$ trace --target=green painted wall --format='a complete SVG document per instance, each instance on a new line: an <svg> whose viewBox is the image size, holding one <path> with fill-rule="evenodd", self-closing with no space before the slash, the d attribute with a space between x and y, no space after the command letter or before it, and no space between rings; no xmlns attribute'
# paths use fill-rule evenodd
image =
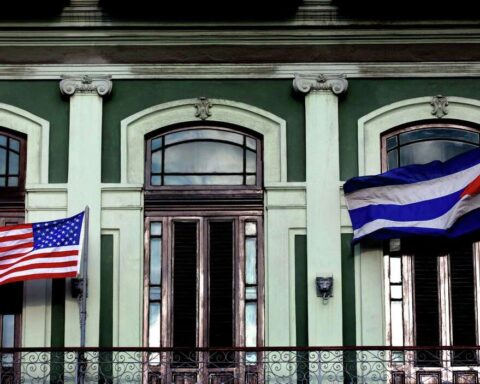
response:
<svg viewBox="0 0 480 384"><path fill-rule="evenodd" d="M343 331L343 345L348 346L352 346L356 345L356 327L355 304L355 282L354 259L353 247L351 245L353 234L342 234L341 239L342 265L342 297Z"/></svg>
<svg viewBox="0 0 480 384"><path fill-rule="evenodd" d="M67 182L68 166L68 133L69 111L69 100L61 97L59 86L59 81L0 81L0 103L4 103L12 105L28 111L50 122L49 174L49 183L62 183Z"/></svg>
<svg viewBox="0 0 480 384"><path fill-rule="evenodd" d="M104 103L102 165L102 182L120 182L120 124L121 120L144 109L158 104L176 100L205 96L209 98L221 98L246 103L266 110L287 120L287 149L288 163L287 168L289 181L305 181L305 138L304 105L303 97L294 93L291 80L120 80L114 81L112 94Z"/></svg>
<svg viewBox="0 0 480 384"><path fill-rule="evenodd" d="M307 239L306 235L295 235L295 298L296 332L296 345L301 347L308 346L308 315L307 274Z"/></svg>
<svg viewBox="0 0 480 384"><path fill-rule="evenodd" d="M359 118L380 107L405 99L426 96L432 96L441 94L447 96L456 96L480 99L480 79L464 79L445 78L441 79L349 79L349 88L345 95L341 97L339 105L340 141L340 161L341 179L345 180L358 174L357 123Z"/></svg>

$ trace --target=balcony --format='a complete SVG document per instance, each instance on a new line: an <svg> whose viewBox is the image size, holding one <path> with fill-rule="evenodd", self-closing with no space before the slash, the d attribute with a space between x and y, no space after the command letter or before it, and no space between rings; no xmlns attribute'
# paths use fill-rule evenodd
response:
<svg viewBox="0 0 480 384"><path fill-rule="evenodd" d="M480 347L451 347L447 348L429 347L405 348L363 347L296 348L292 347L267 348L189 349L113 348L72 348L0 349L0 383L121 383L216 384L245 383L250 384L273 383L294 383L298 384L325 383L479 383L479 367Z"/></svg>

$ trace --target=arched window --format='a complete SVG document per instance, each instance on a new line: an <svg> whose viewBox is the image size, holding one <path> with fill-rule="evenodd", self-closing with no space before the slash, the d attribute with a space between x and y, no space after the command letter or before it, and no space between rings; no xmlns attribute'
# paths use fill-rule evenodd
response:
<svg viewBox="0 0 480 384"><path fill-rule="evenodd" d="M159 135L151 137L147 142L148 163L146 179L148 187L153 188L163 186L197 186L202 185L217 186L258 187L261 182L261 148L259 139L251 135L223 127L207 126L193 128L189 127L181 128Z"/></svg>
<svg viewBox="0 0 480 384"><path fill-rule="evenodd" d="M11 131L0 127L0 226L19 224L24 222L25 206L24 202L26 157L26 140L24 136L15 134ZM23 299L23 283L14 283L0 286L0 296L9 300L0 300L0 348L11 348L20 346L21 315ZM0 363L0 382L13 382L18 368L14 363L14 354L3 354Z"/></svg>
<svg viewBox="0 0 480 384"><path fill-rule="evenodd" d="M172 356L172 363L166 366L153 356L150 369L151 381L214 383L232 381L240 375L256 375L256 353L247 353L245 357L252 363L249 372L242 371L235 363L235 352L215 353L215 348L228 347L254 347L263 345L263 205L262 182L262 139L239 127L201 124L193 126L178 126L146 138L145 206L145 225L148 242L145 258L145 345L151 347L206 348L201 352L187 352Z"/></svg>
<svg viewBox="0 0 480 384"><path fill-rule="evenodd" d="M471 240L445 241L391 240L386 251L385 265L387 305L387 337L392 346L418 346L479 345L478 314L478 293L480 277L476 271L480 263L479 246ZM441 122L427 122L395 128L382 136L382 166L384 171L409 164L422 164L437 160L444 161L480 145L480 130L474 126L446 120ZM439 367L450 360L454 370L477 363L477 357L464 351L456 352L449 356L448 350L443 353L424 351L416 356L416 367L434 366ZM440 380L440 371L431 373L432 380Z"/></svg>

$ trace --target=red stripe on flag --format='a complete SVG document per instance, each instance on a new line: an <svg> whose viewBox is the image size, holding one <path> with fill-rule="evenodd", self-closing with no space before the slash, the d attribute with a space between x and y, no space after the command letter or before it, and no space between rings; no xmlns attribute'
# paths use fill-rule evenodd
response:
<svg viewBox="0 0 480 384"><path fill-rule="evenodd" d="M468 196L466 195L472 196L476 195L480 193L480 176L478 176L469 184L467 186L462 193L460 197L463 198L461 197Z"/></svg>
<svg viewBox="0 0 480 384"><path fill-rule="evenodd" d="M12 225L1 227L0 228L0 236L2 232L10 231L20 229L25 229L32 228L32 224L22 224L18 225Z"/></svg>
<svg viewBox="0 0 480 384"><path fill-rule="evenodd" d="M36 264L32 264L15 268L5 273L0 273L0 279L17 272L42 268L51 268L52 270L59 269L59 270L65 267L72 267L77 266L78 262L76 261L70 261L66 262L60 262L56 263L50 262L44 262ZM36 274L33 272L32 270L32 274Z"/></svg>
<svg viewBox="0 0 480 384"><path fill-rule="evenodd" d="M41 258L51 258L53 259L63 257L74 256L78 256L78 250L74 250L70 251L64 251L58 252L42 253L29 255L26 253L24 257L16 255L13 259L22 258L10 263L0 264L0 271L8 268L18 263L30 260ZM3 257L0 261L4 261Z"/></svg>
<svg viewBox="0 0 480 384"><path fill-rule="evenodd" d="M2 237L0 239L0 244L3 242L18 240L33 238L32 232L30 232L28 233L15 235Z"/></svg>
<svg viewBox="0 0 480 384"><path fill-rule="evenodd" d="M18 244L11 246L4 247L0 247L0 255L1 257L1 253L4 252L11 251L16 249L31 248L32 248L33 250L34 242L27 242L29 243L24 243Z"/></svg>
<svg viewBox="0 0 480 384"><path fill-rule="evenodd" d="M0 285L21 281L32 280L36 279L59 278L67 278L72 277L72 278L77 276L77 272L64 272L60 271L57 273L52 272L50 273L46 273L27 275L13 277L0 282Z"/></svg>

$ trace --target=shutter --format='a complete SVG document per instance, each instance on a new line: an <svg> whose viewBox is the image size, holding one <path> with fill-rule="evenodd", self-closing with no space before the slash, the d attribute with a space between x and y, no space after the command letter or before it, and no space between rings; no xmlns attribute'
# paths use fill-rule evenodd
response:
<svg viewBox="0 0 480 384"><path fill-rule="evenodd" d="M196 347L196 333L197 311L196 307L197 287L197 224L193 222L174 222L174 229L173 270L173 345L175 347Z"/></svg>
<svg viewBox="0 0 480 384"><path fill-rule="evenodd" d="M473 251L472 242L455 242L450 252L450 268L451 298L452 302L451 309L452 321L453 345L466 346L475 346L476 342L475 321L476 321L475 308L474 274ZM454 357L455 363L462 365L462 363L472 364L476 360L475 353L469 353L466 351L458 351Z"/></svg>

